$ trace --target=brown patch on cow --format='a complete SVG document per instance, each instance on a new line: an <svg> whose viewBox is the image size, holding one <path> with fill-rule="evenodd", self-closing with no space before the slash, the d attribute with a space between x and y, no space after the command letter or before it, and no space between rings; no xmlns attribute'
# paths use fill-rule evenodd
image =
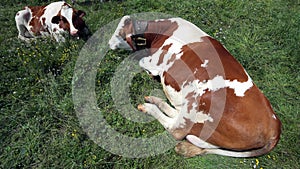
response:
<svg viewBox="0 0 300 169"><path fill-rule="evenodd" d="M63 29L64 30L70 32L70 24L65 17L64 17L60 15L61 19L59 22L59 28Z"/></svg>
<svg viewBox="0 0 300 169"><path fill-rule="evenodd" d="M46 18L44 16L42 19L42 24L45 25L46 23L45 24Z"/></svg>
<svg viewBox="0 0 300 169"><path fill-rule="evenodd" d="M157 64L158 66L163 63L164 57L168 52L169 48L173 45L172 44L168 44L170 45L163 46L162 50L163 50L159 57L158 63Z"/></svg>
<svg viewBox="0 0 300 169"><path fill-rule="evenodd" d="M72 21L75 28L79 30L77 31L83 31L86 26L85 22L84 22L83 18L86 14L85 12L81 10L77 10L73 9Z"/></svg>
<svg viewBox="0 0 300 169"><path fill-rule="evenodd" d="M62 6L66 6L71 7L70 5L65 2Z"/></svg>
<svg viewBox="0 0 300 169"><path fill-rule="evenodd" d="M167 60L167 65L174 61L176 58L176 54L172 54L168 61Z"/></svg>
<svg viewBox="0 0 300 169"><path fill-rule="evenodd" d="M169 85L173 87L176 91L180 91L180 87L178 86L183 86L185 83L187 86L188 82L190 82L194 80L198 80L202 81L208 79L208 76L204 68L201 67L202 62L201 59L189 46L186 45L182 47L182 53L181 59L178 59L173 62L173 64L167 71L164 75L165 81L165 85ZM202 43L198 43L198 45L204 44ZM176 82L175 84L173 83Z"/></svg>
<svg viewBox="0 0 300 169"><path fill-rule="evenodd" d="M45 7L47 6L29 6L28 9L29 7L32 13L32 18L34 16L39 17L43 15L45 10Z"/></svg>
<svg viewBox="0 0 300 169"><path fill-rule="evenodd" d="M151 54L155 53L164 43L166 39L173 35L174 31L178 29L178 24L169 20L165 20L161 21L149 21L148 24L147 29L144 35L147 40L147 48L151 48L150 51Z"/></svg>
<svg viewBox="0 0 300 169"><path fill-rule="evenodd" d="M252 86L244 97L236 97L233 90L226 88L216 92L206 92L201 98L200 102L205 102L205 105L200 105L199 109L209 110L212 99L216 99L215 102L223 102L224 97L219 94L225 91L226 93L226 101L224 109L222 112L213 112L210 114L214 120L213 122L206 122L203 124L196 124L193 126L188 134L198 136L202 139L214 145L227 149L236 150L238 151L243 150L257 149L269 144L270 140L278 140L281 132L281 122L277 119L273 119L271 116L275 114L271 107L269 102L256 86ZM220 121L215 121L215 116L221 116ZM210 134L208 138L203 137L206 132Z"/></svg>
<svg viewBox="0 0 300 169"><path fill-rule="evenodd" d="M187 110L188 114L192 109L193 107L193 103L196 103L198 106L199 103L194 96L195 94L194 90L193 92L188 93L185 98L185 99L187 102L188 107L187 105Z"/></svg>
<svg viewBox="0 0 300 169"><path fill-rule="evenodd" d="M221 43L214 39L210 37L204 37L202 38L205 42L210 43L210 49L208 49L212 52L215 51L215 53L214 57L221 60L222 64L221 66L224 68L225 72L225 79L230 80L237 80L240 82L244 82L248 81L248 77L245 72L243 66L227 51Z"/></svg>
<svg viewBox="0 0 300 169"><path fill-rule="evenodd" d="M174 79L172 75L165 71L164 73L163 71L163 76L165 83L166 86L170 85L174 90L178 92L178 90L179 92L181 88L176 80L177 79Z"/></svg>
<svg viewBox="0 0 300 169"><path fill-rule="evenodd" d="M31 21L29 23L30 26L32 26L31 30L35 35L39 35L40 33L40 31L45 31L45 30L42 25L43 25L41 21L40 22L40 17L44 14L45 10L45 6L31 6L29 7L32 13L31 17L32 17Z"/></svg>

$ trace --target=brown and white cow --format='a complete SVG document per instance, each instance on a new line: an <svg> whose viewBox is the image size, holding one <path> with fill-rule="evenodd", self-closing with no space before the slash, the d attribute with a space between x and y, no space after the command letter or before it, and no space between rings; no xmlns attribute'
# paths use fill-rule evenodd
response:
<svg viewBox="0 0 300 169"><path fill-rule="evenodd" d="M235 157L245 157L258 156L267 153L273 149L279 140L281 129L281 123L273 111L269 102L267 99L253 82L250 77L238 61L218 42L193 24L181 18L174 18L149 21L135 20L128 16L124 16L121 20L109 43L111 49L123 48L135 51L138 50L147 49L147 56L142 58L139 62L140 66L152 75L159 77L165 94L171 105L159 98L152 96L145 97L146 103L138 105L138 109L155 117L164 127L168 131L178 140L187 140L178 143L175 148L176 152L185 156L190 157L203 154L216 154Z"/></svg>
<svg viewBox="0 0 300 169"><path fill-rule="evenodd" d="M23 40L28 40L35 37L40 36L50 36L54 37L56 41L65 41L65 38L63 36L64 33L69 33L73 36L79 37L80 38L87 39L90 34L89 30L82 18L86 15L85 11L73 9L70 5L63 1L58 2L54 2L46 6L26 6L25 9L18 12L15 17L16 25L19 32L18 37Z"/></svg>

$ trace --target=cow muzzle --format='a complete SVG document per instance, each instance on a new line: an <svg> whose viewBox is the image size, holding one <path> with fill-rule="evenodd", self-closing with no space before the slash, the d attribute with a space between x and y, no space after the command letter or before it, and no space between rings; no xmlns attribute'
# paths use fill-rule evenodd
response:
<svg viewBox="0 0 300 169"><path fill-rule="evenodd" d="M76 36L78 32L78 30L74 30L69 33L73 36Z"/></svg>

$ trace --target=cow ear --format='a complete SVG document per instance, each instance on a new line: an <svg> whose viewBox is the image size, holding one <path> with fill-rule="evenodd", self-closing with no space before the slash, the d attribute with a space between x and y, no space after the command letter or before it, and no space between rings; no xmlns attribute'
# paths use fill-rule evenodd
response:
<svg viewBox="0 0 300 169"><path fill-rule="evenodd" d="M87 14L83 11L81 10L78 10L77 13L77 15L81 18Z"/></svg>
<svg viewBox="0 0 300 169"><path fill-rule="evenodd" d="M54 16L51 21L52 23L57 24L58 24L60 20L60 16Z"/></svg>

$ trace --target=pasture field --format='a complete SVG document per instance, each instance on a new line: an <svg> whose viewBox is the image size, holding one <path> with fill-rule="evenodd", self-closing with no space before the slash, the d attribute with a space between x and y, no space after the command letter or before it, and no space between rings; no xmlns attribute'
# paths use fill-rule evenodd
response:
<svg viewBox="0 0 300 169"><path fill-rule="evenodd" d="M265 169L274 168L295 169L300 167L300 95L300 4L300 0L254 0L250 1L196 0L174 1L160 0L136 0L112 1L101 3L96 0L77 0L75 8L84 10L87 14L84 19L93 33L105 25L125 15L146 12L159 12L181 17L193 23L212 36L219 40L245 68L256 84L269 99L275 111L283 124L280 142L273 151L263 156L252 158L233 158L214 155L200 156L192 158L184 158L176 154L173 148L161 154L142 158L130 158L111 153L94 142L81 127L75 111L72 95L72 82L75 65L85 41L72 38L68 38L65 43L59 44L50 39L40 39L27 43L18 39L14 18L15 14L26 5L43 5L48 2L41 0L24 0L18 1L2 0L0 4L0 94L0 168L172 168L261 168ZM151 137L164 131L163 127L156 121L141 124L124 119L113 103L111 89L111 81L118 66L130 53L126 51L109 51L103 60L98 64L95 84L97 104L107 122L116 130L122 134L134 137ZM159 89L159 83L153 80L144 73L137 73L134 77L129 88L129 99L133 106L143 102L143 96L147 95L154 89Z"/></svg>

